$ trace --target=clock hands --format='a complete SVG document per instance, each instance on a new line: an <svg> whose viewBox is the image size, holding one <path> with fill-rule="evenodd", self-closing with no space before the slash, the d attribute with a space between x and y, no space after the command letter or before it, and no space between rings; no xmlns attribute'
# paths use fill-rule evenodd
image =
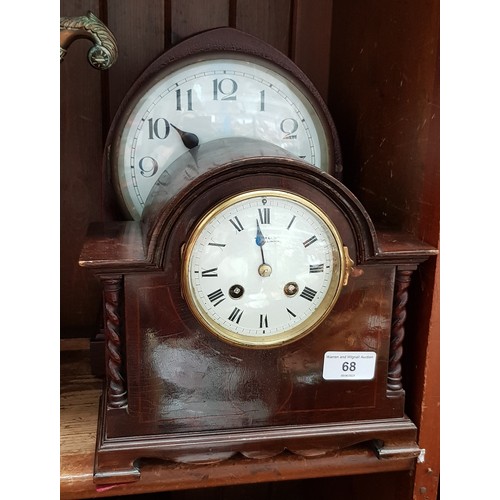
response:
<svg viewBox="0 0 500 500"><path fill-rule="evenodd" d="M255 240L257 245L260 247L262 259L262 264L258 268L258 272L260 276L265 277L269 277L272 272L272 268L265 261L263 246L266 241L264 236L261 230L260 225L258 219L256 219L257 227L257 232Z"/></svg>
<svg viewBox="0 0 500 500"><path fill-rule="evenodd" d="M171 123L169 124L178 132L183 143L186 148L191 149L195 148L199 143L199 139L197 135L193 133L183 131Z"/></svg>
<svg viewBox="0 0 500 500"><path fill-rule="evenodd" d="M256 244L262 249L262 247L265 243L265 238L261 230L258 219L256 219L257 227L257 232L255 240L256 240Z"/></svg>

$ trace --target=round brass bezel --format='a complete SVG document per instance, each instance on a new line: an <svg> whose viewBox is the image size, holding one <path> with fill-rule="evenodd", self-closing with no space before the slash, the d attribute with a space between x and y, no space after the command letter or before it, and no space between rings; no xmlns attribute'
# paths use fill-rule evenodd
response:
<svg viewBox="0 0 500 500"><path fill-rule="evenodd" d="M245 192L227 198L217 204L204 215L196 225L183 249L182 260L181 285L183 296L194 316L209 331L225 341L239 346L251 348L266 348L277 347L299 339L308 334L320 324L333 308L340 294L343 285L346 272L346 260L341 237L336 227L323 210L310 201L296 194L278 190L259 189ZM229 207L237 203L253 198L268 197L272 196L284 198L295 202L308 209L323 222L330 232L337 249L332 249L332 255L337 254L340 265L334 270L328 290L318 306L311 315L299 324L286 331L264 337L238 334L227 329L218 323L206 313L194 293L189 272L191 258L194 248L199 237L208 223Z"/></svg>

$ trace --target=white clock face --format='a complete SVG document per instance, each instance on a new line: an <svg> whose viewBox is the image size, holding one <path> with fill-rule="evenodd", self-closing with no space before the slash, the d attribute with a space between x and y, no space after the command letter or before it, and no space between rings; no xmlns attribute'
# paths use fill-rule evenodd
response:
<svg viewBox="0 0 500 500"><path fill-rule="evenodd" d="M220 204L205 216L194 231L184 251L183 289L185 298L196 316L209 330L230 342L248 346L267 346L280 345L303 336L318 324L330 310L338 297L343 280L345 264L340 237L335 227L319 209L301 197L278 191L255 191L237 196Z"/></svg>
<svg viewBox="0 0 500 500"><path fill-rule="evenodd" d="M284 76L279 68L266 67L255 61L220 57L176 66L161 74L130 104L122 120L123 130L118 139L114 156L114 172L116 184L126 210L132 218L139 219L151 188L165 169L181 155L196 145L226 137L244 137L264 140L279 146L307 162L326 171L332 160L328 155L329 135L325 133L326 126L305 90L288 75Z"/></svg>

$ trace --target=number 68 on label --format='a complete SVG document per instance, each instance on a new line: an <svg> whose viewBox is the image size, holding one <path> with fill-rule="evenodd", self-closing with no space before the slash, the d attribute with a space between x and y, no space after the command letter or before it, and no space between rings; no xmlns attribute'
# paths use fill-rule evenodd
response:
<svg viewBox="0 0 500 500"><path fill-rule="evenodd" d="M369 351L327 351L324 356L323 377L326 380L372 380L375 374L376 358L376 353Z"/></svg>

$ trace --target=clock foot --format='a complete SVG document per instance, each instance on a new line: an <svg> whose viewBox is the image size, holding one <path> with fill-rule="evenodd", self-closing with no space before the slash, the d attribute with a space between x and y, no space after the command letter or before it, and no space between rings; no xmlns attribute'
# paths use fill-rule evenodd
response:
<svg viewBox="0 0 500 500"><path fill-rule="evenodd" d="M379 459L412 458L418 458L421 454L422 451L416 443L388 443L378 440L373 440L372 444L376 454Z"/></svg>
<svg viewBox="0 0 500 500"><path fill-rule="evenodd" d="M126 483L136 481L140 479L140 470L138 466L138 458L135 452L127 449L121 450L119 446L113 449L113 445L108 442L105 437L107 435L106 424L106 407L107 409L106 392L100 398L96 445L96 450L94 458L94 469L93 480L96 485L106 485ZM121 412L121 410L110 410L113 412Z"/></svg>
<svg viewBox="0 0 500 500"><path fill-rule="evenodd" d="M129 469L116 469L111 466L106 467L95 464L96 470L94 472L94 483L98 485L105 485L127 483L136 481L140 479L140 472L139 468L132 465Z"/></svg>

